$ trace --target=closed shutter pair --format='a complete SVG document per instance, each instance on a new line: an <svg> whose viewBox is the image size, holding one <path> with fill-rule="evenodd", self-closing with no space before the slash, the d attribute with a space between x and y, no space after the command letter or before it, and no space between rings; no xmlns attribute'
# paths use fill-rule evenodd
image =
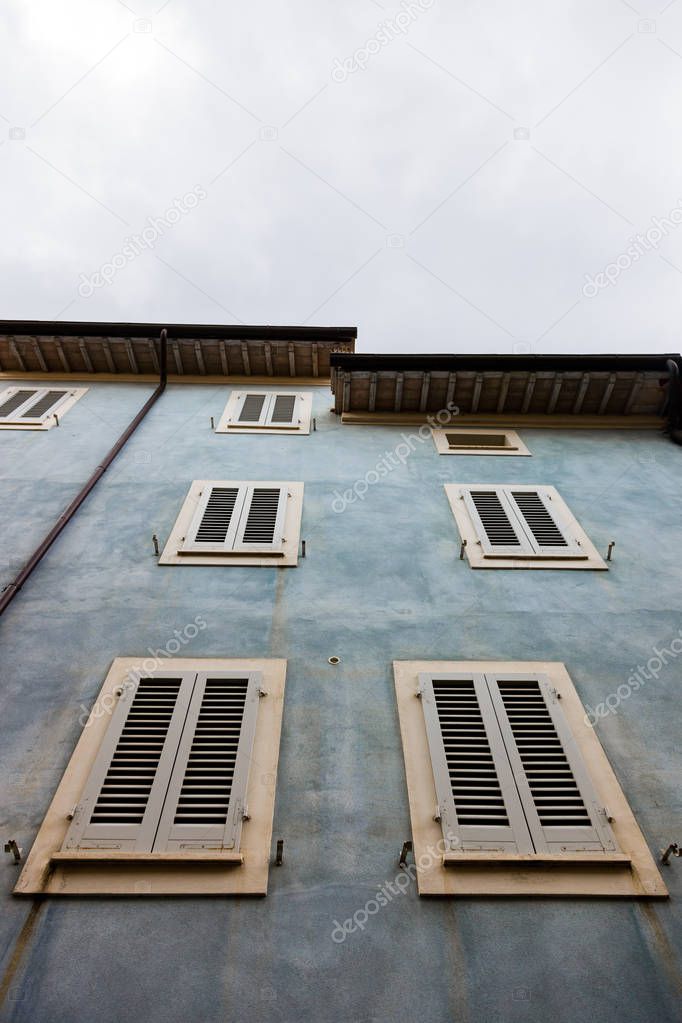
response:
<svg viewBox="0 0 682 1023"><path fill-rule="evenodd" d="M69 390L64 390L41 388L21 388L11 391L0 405L0 422L34 424L43 422L50 415L55 413L63 402L70 394Z"/></svg>
<svg viewBox="0 0 682 1023"><path fill-rule="evenodd" d="M461 495L475 529L485 557L588 559L588 554L571 535L570 526L552 499L549 487L514 486L478 486L461 488Z"/></svg>
<svg viewBox="0 0 682 1023"><path fill-rule="evenodd" d="M545 676L536 674L420 674L419 694L422 702L438 803L438 812L444 836L452 851L499 850L515 854L616 851L616 843L556 693Z"/></svg>
<svg viewBox="0 0 682 1023"><path fill-rule="evenodd" d="M246 809L246 795L261 689L261 672L156 672L124 685L65 840L62 850L97 849L143 852L173 852L200 848L237 850Z"/></svg>
<svg viewBox="0 0 682 1023"><path fill-rule="evenodd" d="M250 427L287 428L298 427L300 421L299 412L299 396L295 394L283 393L272 393L248 392L239 394L235 415L228 422L228 427Z"/></svg>
<svg viewBox="0 0 682 1023"><path fill-rule="evenodd" d="M234 554L246 553L274 555L283 553L284 538L283 534L286 517L287 486L262 486L251 484L237 484L233 486L205 486L186 535L178 554Z"/></svg>

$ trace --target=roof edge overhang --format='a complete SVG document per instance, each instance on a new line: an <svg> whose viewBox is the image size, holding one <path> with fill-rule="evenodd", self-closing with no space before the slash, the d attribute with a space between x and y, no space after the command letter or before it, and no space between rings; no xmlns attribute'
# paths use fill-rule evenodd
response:
<svg viewBox="0 0 682 1023"><path fill-rule="evenodd" d="M333 353L330 359L332 390L335 396L335 410L346 422L383 424L428 421L430 414L456 407L459 423L505 422L530 425L659 427L666 424L672 432L682 427L681 355L677 354L559 354L555 355L507 354L359 354Z"/></svg>
<svg viewBox="0 0 682 1023"><path fill-rule="evenodd" d="M187 380L204 379L208 382L223 378L277 377L323 383L330 377L330 356L332 352L353 353L357 336L356 327L339 327L111 322L16 320L0 320L0 377L52 376L111 379L141 379L158 374L157 340L163 328L168 332L168 370L170 378Z"/></svg>

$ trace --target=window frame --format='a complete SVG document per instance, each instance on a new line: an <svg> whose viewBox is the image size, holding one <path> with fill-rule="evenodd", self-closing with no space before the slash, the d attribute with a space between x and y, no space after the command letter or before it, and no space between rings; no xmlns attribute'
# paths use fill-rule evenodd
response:
<svg viewBox="0 0 682 1023"><path fill-rule="evenodd" d="M0 430L39 431L47 431L58 425L62 418L90 388L84 387L72 387L67 383L57 380L46 386L44 382L39 383L27 382L9 386L0 392L0 406L20 390L35 390L35 394L12 412L10 417L0 419ZM28 411L50 391L62 391L66 393L47 412L38 417L21 418L23 412Z"/></svg>
<svg viewBox="0 0 682 1023"><path fill-rule="evenodd" d="M130 673L144 676L145 656L115 658L40 827L14 891L17 895L194 895L267 894L275 796L287 661L283 659L200 659L170 658L159 664L159 673L257 674L266 697L259 700L246 792L247 817L241 822L239 850L213 850L193 847L186 851L138 852L127 850L66 850L62 848L71 825L70 818L80 801Z"/></svg>
<svg viewBox="0 0 682 1023"><path fill-rule="evenodd" d="M509 456L528 457L532 454L517 432L504 427L498 428L481 428L466 426L460 427L454 426L432 428L432 435L436 449L440 455ZM504 446L497 447L481 445L451 447L448 441L447 434L455 433L474 437L480 435L504 435L508 443Z"/></svg>
<svg viewBox="0 0 682 1023"><path fill-rule="evenodd" d="M498 484L489 483L445 483L444 487L462 542L466 541L464 552L471 568L495 569L504 568L521 569L608 570L609 566L585 532L555 487L542 484ZM498 547L494 550L489 543L471 497L471 491L484 492L497 492L507 514L512 513L511 523L521 541L519 547ZM537 543L515 502L507 496L512 491L518 493L538 493L544 506L551 514L555 524L569 542L568 548L559 548L557 554L551 553L551 548L539 548Z"/></svg>
<svg viewBox="0 0 682 1023"><path fill-rule="evenodd" d="M305 435L310 434L312 411L312 394L296 390L285 390L257 387L252 388L242 388L232 391L215 430L216 433L229 434ZM276 399L281 396L294 396L296 400L291 424L273 424L272 420ZM265 395L265 400L258 422L239 423L239 416L248 395Z"/></svg>
<svg viewBox="0 0 682 1023"><path fill-rule="evenodd" d="M419 895L574 896L599 896L664 898L668 894L657 866L597 736L590 725L583 706L563 662L430 661L395 661L393 667L408 794ZM438 815L438 799L427 734L426 716L419 695L421 674L471 677L471 673L507 677L511 675L543 675L556 691L573 738L602 806L608 809L610 824L619 852L519 854L496 850L454 851L447 849Z"/></svg>
<svg viewBox="0 0 682 1023"><path fill-rule="evenodd" d="M303 482L284 481L224 480L194 480L191 485L175 521L158 562L159 565L217 565L224 566L295 567L298 563L304 486ZM192 532L196 533L203 509L207 503L210 489L215 487L224 488L236 488L240 490L227 537L232 545L217 545L211 550L191 550ZM286 497L280 502L275 532L276 544L268 548L255 544L243 544L237 548L244 531L249 495L258 489L286 488Z"/></svg>

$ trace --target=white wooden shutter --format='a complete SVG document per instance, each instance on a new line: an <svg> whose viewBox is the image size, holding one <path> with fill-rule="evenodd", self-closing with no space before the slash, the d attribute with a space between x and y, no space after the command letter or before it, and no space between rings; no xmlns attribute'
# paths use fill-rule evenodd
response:
<svg viewBox="0 0 682 1023"><path fill-rule="evenodd" d="M71 392L64 389L60 390L56 389L45 389L39 391L34 401L25 409L20 414L22 421L44 422L47 417L55 413Z"/></svg>
<svg viewBox="0 0 682 1023"><path fill-rule="evenodd" d="M128 681L124 686L85 786L63 846L64 850L95 848L150 852L152 847L196 676L196 672L164 673L159 669L136 682Z"/></svg>
<svg viewBox="0 0 682 1023"><path fill-rule="evenodd" d="M528 534L519 521L516 513L509 500L504 487L498 486L463 488L461 493L480 542L485 557L526 557L534 555L534 550Z"/></svg>
<svg viewBox="0 0 682 1023"><path fill-rule="evenodd" d="M179 553L196 554L200 553L211 554L229 553L233 549L241 515L247 495L248 487L244 485L224 486L213 486L207 483L201 493L198 504Z"/></svg>
<svg viewBox="0 0 682 1023"><path fill-rule="evenodd" d="M461 493L478 537L484 557L562 559L584 559L589 556L571 535L568 522L556 506L547 487L519 486L476 486L462 488Z"/></svg>
<svg viewBox="0 0 682 1023"><path fill-rule="evenodd" d="M505 488L508 499L512 504L518 519L525 531L536 554L543 557L586 558L586 554L579 545L570 535L568 525L555 507L547 488L511 487Z"/></svg>
<svg viewBox="0 0 682 1023"><path fill-rule="evenodd" d="M281 393L272 396L272 399L267 422L271 428L279 428L283 429L295 427L297 428L300 424L299 412L300 402L299 396L295 394Z"/></svg>
<svg viewBox="0 0 682 1023"><path fill-rule="evenodd" d="M555 691L544 675L495 675L487 674L486 679L536 852L615 851L617 847L603 807L600 803Z"/></svg>
<svg viewBox="0 0 682 1023"><path fill-rule="evenodd" d="M235 418L231 421L232 425L251 426L265 425L270 405L270 395L263 393L247 392L239 394Z"/></svg>
<svg viewBox="0 0 682 1023"><path fill-rule="evenodd" d="M297 429L300 424L301 396L295 393L259 392L239 392L234 415L228 421L228 427L238 428Z"/></svg>
<svg viewBox="0 0 682 1023"><path fill-rule="evenodd" d="M67 389L27 388L13 388L6 391L0 404L0 422L33 424L43 423L47 417L57 411L59 407L72 392Z"/></svg>
<svg viewBox="0 0 682 1023"><path fill-rule="evenodd" d="M246 796L262 679L261 672L201 672L198 676L179 747L154 846L154 851L178 851L191 848L238 848L243 818L246 812Z"/></svg>
<svg viewBox="0 0 682 1023"><path fill-rule="evenodd" d="M12 388L4 393L2 402L0 404L0 421L13 421L27 408L32 404L39 392L37 389L20 388L16 389Z"/></svg>
<svg viewBox="0 0 682 1023"><path fill-rule="evenodd" d="M275 554L283 552L283 533L286 514L286 504L288 496L287 486L266 487L250 484L246 489L246 494L234 546L235 552Z"/></svg>
<svg viewBox="0 0 682 1023"><path fill-rule="evenodd" d="M420 690L443 834L453 850L500 850L522 854L532 852L533 847L484 677L480 674L419 674Z"/></svg>

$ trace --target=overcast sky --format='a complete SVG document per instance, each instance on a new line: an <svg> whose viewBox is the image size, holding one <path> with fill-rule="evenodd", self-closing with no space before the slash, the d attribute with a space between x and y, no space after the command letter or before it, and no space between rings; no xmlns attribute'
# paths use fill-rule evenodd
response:
<svg viewBox="0 0 682 1023"><path fill-rule="evenodd" d="M0 173L2 177L3 232L0 318L358 325L360 351L679 351L682 320L682 146L682 0L507 1L385 0L251 0L238 4L204 0L5 0L0 11Z"/></svg>

